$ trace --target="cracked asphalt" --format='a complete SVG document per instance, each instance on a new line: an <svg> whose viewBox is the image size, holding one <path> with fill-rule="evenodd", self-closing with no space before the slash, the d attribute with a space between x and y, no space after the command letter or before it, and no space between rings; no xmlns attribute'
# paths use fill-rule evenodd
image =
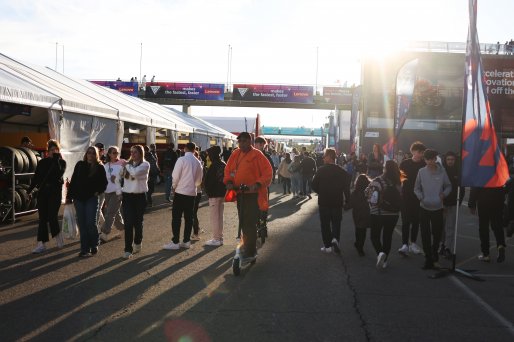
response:
<svg viewBox="0 0 514 342"><path fill-rule="evenodd" d="M450 276L440 279L428 279L435 272L421 270L423 256L400 257L396 252L400 245L399 225L393 239L393 250L387 270L375 269L376 257L368 237L365 245L366 257L359 257L353 246L354 231L350 212L344 213L341 245L342 255L322 254L316 195L312 200L298 200L282 195L279 185L272 185L268 241L259 251L257 263L243 271L238 278L232 274L231 262L234 253L237 219L234 203L225 206L225 245L215 248L202 246L210 237L207 202L203 200L199 213L200 225L206 231L190 250L166 251L161 247L171 239L171 209L163 200L162 190L158 187L153 206L145 216L142 253L129 260L122 259L123 241L119 237L101 245L98 255L87 259L78 259L78 240L67 240L64 249L57 249L51 240L49 250L41 255L29 254L35 246L36 229L35 216L23 217L13 225L0 225L0 341L400 341L514 341L514 266L513 239L508 239L507 262L485 264L475 260L479 250L477 220L464 207L461 213L458 244L458 267L475 270L485 281L479 282L462 277ZM495 259L497 252L493 250L490 255Z"/></svg>

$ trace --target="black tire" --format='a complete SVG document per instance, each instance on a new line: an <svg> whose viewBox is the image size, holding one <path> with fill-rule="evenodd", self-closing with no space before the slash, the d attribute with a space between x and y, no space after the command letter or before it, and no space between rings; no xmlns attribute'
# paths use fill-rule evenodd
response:
<svg viewBox="0 0 514 342"><path fill-rule="evenodd" d="M26 153L20 149L16 149L16 150L21 157L23 162L23 167L21 173L27 173L30 168L30 162L28 157Z"/></svg>
<svg viewBox="0 0 514 342"><path fill-rule="evenodd" d="M1 159L3 165L6 166L12 166L14 170L15 173L20 173L23 171L24 163L21 154L21 152L14 148L6 146L2 147L0 147L0 161ZM14 155L14 165L10 165L12 164L13 153Z"/></svg>
<svg viewBox="0 0 514 342"><path fill-rule="evenodd" d="M27 156L29 165L27 171L25 172L30 173L34 173L37 165L38 161L35 154L31 149L24 147L20 147L19 150Z"/></svg>
<svg viewBox="0 0 514 342"><path fill-rule="evenodd" d="M21 201L20 211L27 211L30 205L30 200L28 194L26 190L20 187L16 187L16 192L19 194Z"/></svg>
<svg viewBox="0 0 514 342"><path fill-rule="evenodd" d="M233 267L233 272L235 276L239 276L241 272L240 264L240 260L234 258L233 260L232 269Z"/></svg>
<svg viewBox="0 0 514 342"><path fill-rule="evenodd" d="M14 204L15 212L20 212L22 207L22 200L20 195L16 190L14 193ZM9 198L11 198L11 193L12 189L13 188L9 189Z"/></svg>

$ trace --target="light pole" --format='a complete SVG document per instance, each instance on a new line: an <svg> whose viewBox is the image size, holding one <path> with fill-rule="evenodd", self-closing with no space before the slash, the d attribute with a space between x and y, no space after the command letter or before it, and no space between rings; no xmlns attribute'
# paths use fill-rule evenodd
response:
<svg viewBox="0 0 514 342"><path fill-rule="evenodd" d="M142 72L142 53L143 49L142 46L143 46L141 41L140 46L140 76L139 80L143 79L141 78Z"/></svg>

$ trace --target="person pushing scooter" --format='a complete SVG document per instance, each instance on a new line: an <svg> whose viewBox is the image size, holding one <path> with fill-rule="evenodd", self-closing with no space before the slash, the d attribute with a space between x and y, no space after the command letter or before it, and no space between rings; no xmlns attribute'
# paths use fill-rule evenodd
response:
<svg viewBox="0 0 514 342"><path fill-rule="evenodd" d="M257 234L256 226L259 219L259 212L268 210L268 196L267 189L271 182L273 173L271 165L262 152L258 150L251 145L252 137L248 132L241 132L237 138L239 147L231 155L224 170L224 180L227 190L234 190L238 191L237 200L239 202L238 211L239 224L242 228L243 235L240 247L243 259L255 259ZM246 185L245 190L241 191L241 185Z"/></svg>

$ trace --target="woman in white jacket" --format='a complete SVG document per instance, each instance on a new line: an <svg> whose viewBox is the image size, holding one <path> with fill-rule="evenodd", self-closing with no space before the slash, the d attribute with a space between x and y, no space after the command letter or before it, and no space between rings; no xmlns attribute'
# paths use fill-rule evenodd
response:
<svg viewBox="0 0 514 342"><path fill-rule="evenodd" d="M122 204L125 227L125 247L123 256L126 260L131 257L133 253L141 252L143 235L143 217L146 206L146 192L148 192L148 177L150 165L144 158L144 150L142 145L133 145L130 150L131 154L130 158L127 162L122 161L123 166L120 175L124 180L122 191L123 195Z"/></svg>
<svg viewBox="0 0 514 342"><path fill-rule="evenodd" d="M103 242L107 242L109 238L113 224L118 231L124 231L124 226L123 219L120 211L122 200L122 189L120 181L120 174L123 168L123 161L119 159L119 151L117 146L110 146L107 152L107 161L104 165L105 170L108 183L105 193L105 216L104 214L105 221L101 229L100 240ZM116 232L114 236L119 235Z"/></svg>

